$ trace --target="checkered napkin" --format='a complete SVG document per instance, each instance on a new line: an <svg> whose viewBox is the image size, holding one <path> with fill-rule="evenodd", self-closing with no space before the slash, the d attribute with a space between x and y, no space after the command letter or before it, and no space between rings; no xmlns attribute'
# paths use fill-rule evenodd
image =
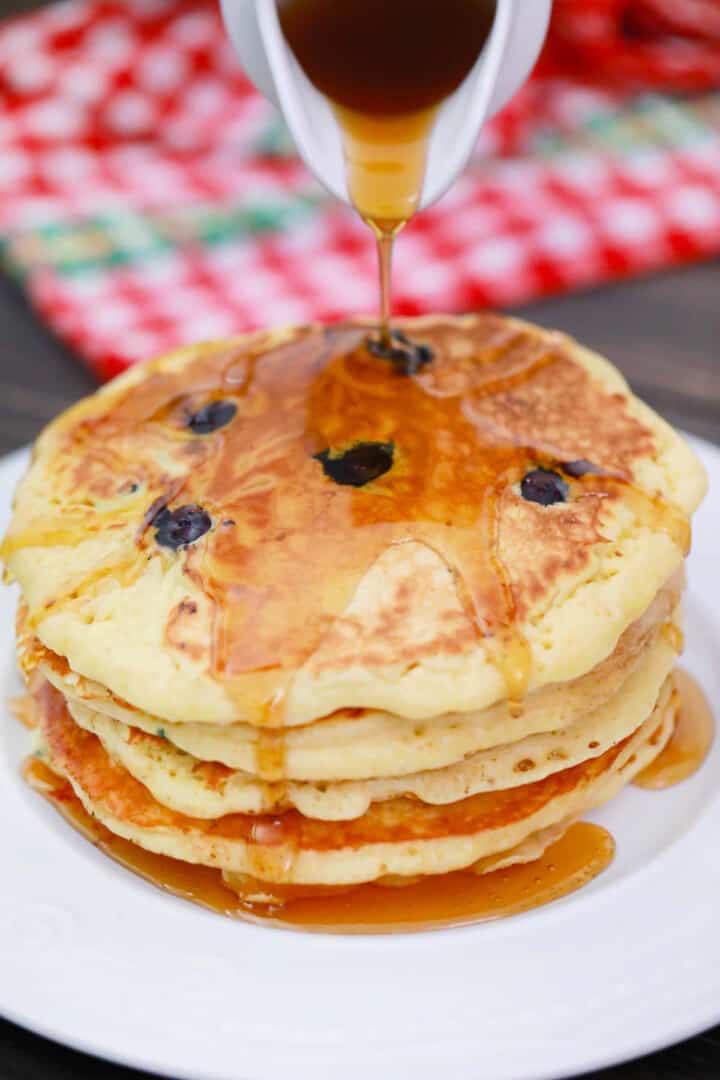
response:
<svg viewBox="0 0 720 1080"><path fill-rule="evenodd" d="M237 65L212 0L68 0L0 27L0 256L21 282L39 313L103 380L143 357L195 340L227 335L267 324L337 318L376 307L376 271L369 231L321 191L295 156L276 112L252 88ZM409 226L397 246L395 308L404 314L508 305L720 252L720 93L720 3L705 0L556 0L553 30L535 78L482 134L474 161L448 195ZM684 97L658 92L667 86Z"/></svg>

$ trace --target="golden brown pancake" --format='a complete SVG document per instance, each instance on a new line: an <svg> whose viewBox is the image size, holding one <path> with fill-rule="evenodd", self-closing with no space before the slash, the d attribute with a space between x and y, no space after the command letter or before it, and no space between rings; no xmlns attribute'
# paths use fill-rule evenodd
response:
<svg viewBox="0 0 720 1080"><path fill-rule="evenodd" d="M20 489L3 557L22 588L38 638L74 669L145 712L171 721L294 726L348 707L376 708L412 718L487 708L499 700L579 677L610 654L623 631L646 610L661 586L682 563L689 536L687 519L703 491L703 472L678 436L635 399L612 367L565 338L503 317L481 315L463 318L434 317L402 324L411 341L400 361L368 346L368 326L308 327L182 351L133 371L59 418L39 440L32 469ZM548 504L531 493L550 473L557 497Z"/></svg>
<svg viewBox="0 0 720 1080"><path fill-rule="evenodd" d="M653 715L635 733L600 756L519 788L473 796L448 806L431 806L403 797L375 804L360 818L342 823L309 819L292 809L276 816L232 814L210 821L179 814L158 803L141 783L111 760L97 737L75 725L60 694L47 684L37 691L38 723L46 741L50 766L69 779L85 807L111 830L148 849L272 881L303 884L323 883L338 884L374 879L387 874L438 873L467 866L495 852L504 852L534 833L595 806L619 790L661 750L672 730L671 694L667 687Z"/></svg>
<svg viewBox="0 0 720 1080"><path fill-rule="evenodd" d="M18 652L21 667L31 687L36 679L46 678L62 692L74 710L79 706L166 741L200 760L219 763L271 782L277 779L328 782L382 778L441 769L498 746L578 725L581 718L596 711L618 693L661 638L677 625L676 609L685 579L676 575L658 594L648 610L624 632L611 655L589 673L572 682L545 687L527 698L519 715L509 715L505 702L483 711L434 717L422 723L393 715L357 709L343 710L307 725L272 733L283 740L282 776L268 769L260 730L251 725L176 724L143 714L99 685L72 672L66 660L42 646L28 630L20 609Z"/></svg>
<svg viewBox="0 0 720 1080"><path fill-rule="evenodd" d="M351 781L327 781L320 783L265 781L251 773L235 770L215 761L202 759L179 750L166 737L148 733L88 709L66 698L71 717L80 727L97 735L110 757L144 785L158 801L169 808L198 818L216 818L231 813L273 813L294 807L306 817L340 821L362 816L371 804L405 795L430 804L447 805L476 794L524 785L601 754L634 732L652 712L662 687L674 666L677 654L661 634L617 693L595 710L580 716L572 725L476 752L449 766L406 775ZM353 754L352 736L343 753Z"/></svg>
<svg viewBox="0 0 720 1080"><path fill-rule="evenodd" d="M704 471L678 435L635 397L612 366L568 338L506 317L479 315L406 320L388 347L363 320L330 327L306 326L192 347L140 366L59 417L40 438L0 554L23 596L18 621L18 659L32 694L45 762L69 782L86 810L114 834L147 851L218 869L245 894L276 897L281 889L337 889L474 868L477 873L536 857L570 822L613 796L661 751L672 731L677 705L670 673L682 640L679 607L692 513L704 493Z"/></svg>

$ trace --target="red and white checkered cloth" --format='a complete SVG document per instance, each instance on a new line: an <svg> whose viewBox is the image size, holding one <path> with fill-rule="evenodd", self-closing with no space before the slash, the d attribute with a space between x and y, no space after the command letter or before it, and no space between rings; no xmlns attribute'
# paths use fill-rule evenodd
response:
<svg viewBox="0 0 720 1080"><path fill-rule="evenodd" d="M0 233L6 265L20 276L41 316L84 357L99 378L107 378L135 360L183 343L275 323L335 318L376 307L376 274L371 238L350 212L325 197L293 154L275 112L250 86L238 66L212 0L69 0L0 27ZM483 133L476 160L445 199L413 221L397 245L394 304L401 313L511 304L720 252L720 97L708 89L720 84L720 6L712 0L686 0L681 15L667 0L556 0L554 29L537 77ZM692 102L657 96L634 97L639 85L705 92ZM607 88L597 80L614 55L621 80Z"/></svg>

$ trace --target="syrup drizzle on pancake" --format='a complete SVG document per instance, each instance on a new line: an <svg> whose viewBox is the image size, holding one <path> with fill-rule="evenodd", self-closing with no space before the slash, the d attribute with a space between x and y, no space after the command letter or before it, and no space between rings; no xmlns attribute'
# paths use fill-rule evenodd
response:
<svg viewBox="0 0 720 1080"><path fill-rule="evenodd" d="M584 823L574 824L535 861L481 874L469 870L415 879L382 881L356 887L321 887L267 884L267 879L290 880L306 826L314 843L329 839L327 832L351 830L341 841L351 840L355 824L333 822L324 827L294 812L252 817L232 815L238 826L228 830L247 837L251 875L230 875L231 888L220 871L154 854L112 833L84 810L69 781L35 758L29 758L22 773L30 786L44 796L73 826L118 863L165 890L226 915L260 924L315 931L350 933L408 932L463 925L511 915L551 902L578 889L600 873L611 861L615 847L611 835L601 827ZM138 782L126 775L122 785L104 775L106 768L115 769L96 738L74 727L61 695L47 684L35 693L39 710L22 709L22 721L32 726L38 722L57 749L69 752L68 765L75 758L112 797L134 801L141 819L192 822L151 801ZM701 764L712 739L712 715L695 681L679 672L675 693L682 698L677 717L678 729L665 750L640 776L649 776L649 787L665 787L684 779ZM549 786L541 781L518 791L465 800L465 807L491 807L488 827L499 811L504 818L528 810L527 800ZM598 760L566 770L552 781L555 788L598 768ZM257 893L258 888L274 898L270 905L245 903L241 889ZM609 762L623 749L620 743L602 757ZM427 812L443 824L444 813L435 809ZM230 821L217 823L226 834Z"/></svg>
<svg viewBox="0 0 720 1080"><path fill-rule="evenodd" d="M301 848L318 852L361 848L368 844L411 842L455 836L467 836L525 821L545 808L550 803L603 776L625 752L635 733L612 746L603 754L521 786L479 793L450 804L433 805L402 796L372 804L360 818L328 821L306 817L293 808L278 814L231 813L215 819L200 819L172 810L156 800L139 780L111 758L98 737L73 722L62 694L46 682L35 691L37 724L47 741L50 757L56 769L69 777L95 806L103 806L110 815L136 829L167 829L219 841L243 842L256 847L258 860L265 859L266 849L273 866L255 867L257 877L287 880L294 856Z"/></svg>
<svg viewBox="0 0 720 1080"><path fill-rule="evenodd" d="M661 633L672 649L679 655L684 651L684 633L680 626L671 621L664 623L661 629Z"/></svg>
<svg viewBox="0 0 720 1080"><path fill-rule="evenodd" d="M673 673L674 695L677 701L675 725L671 738L660 753L633 781L639 787L654 790L664 790L692 776L703 764L713 743L715 731L715 721L710 705L698 683L689 673L679 669Z"/></svg>
<svg viewBox="0 0 720 1080"><path fill-rule="evenodd" d="M112 833L86 812L68 781L51 771L40 760L29 758L23 771L27 783L53 805L69 824L120 865L166 891L227 916L258 924L329 933L372 933L411 932L463 925L510 916L551 902L576 891L603 871L612 860L615 845L610 834L600 826L584 823L575 824L536 861L478 875L464 871L424 878L398 888L374 884L330 890L327 896L322 889L293 887L284 903L269 906L245 904L224 881L220 871L152 853Z"/></svg>
<svg viewBox="0 0 720 1080"><path fill-rule="evenodd" d="M537 390L554 409L566 409L565 394L586 387L595 410L612 413L612 421L598 429L598 451L606 468L568 479L570 512L585 499L622 499L644 525L666 531L685 552L690 529L683 513L630 483L634 455L652 452L652 434L607 396L569 356L560 338L542 338L489 316L471 320L459 333L449 324L430 325L417 336L432 349L433 359L408 376L366 348L366 327L347 325L325 330L300 330L288 343L263 351L262 338L204 355L173 370L156 370L99 414L91 401L80 408L62 434L65 460L72 462L72 491L117 492L118 475L136 475L138 447L143 444L144 517L135 492L119 511L75 499L72 515L7 538L3 556L20 547L80 543L90 534L128 526L134 514L138 531L111 565L100 566L33 616L31 627L62 604L79 602L111 578L131 583L150 557L181 561L186 574L205 591L213 613L211 672L236 697L239 716L259 726L282 729L284 698L293 676L351 600L362 577L387 547L415 540L432 549L446 564L471 625L505 680L511 707L520 708L530 673L530 653L518 624L516 588L500 555L503 517L527 471L586 456L585 446L572 446L574 424L568 419L567 445L550 445L529 401ZM393 445L393 467L362 487L335 483L315 455L341 454L359 443ZM212 517L213 529L193 544L172 552L156 544L151 510L195 504ZM187 430L188 416L219 398L236 406L236 415L220 429L203 436ZM259 747L259 771L283 779L281 735ZM558 505L539 510L543 515L567 512ZM173 454L173 476L162 463Z"/></svg>

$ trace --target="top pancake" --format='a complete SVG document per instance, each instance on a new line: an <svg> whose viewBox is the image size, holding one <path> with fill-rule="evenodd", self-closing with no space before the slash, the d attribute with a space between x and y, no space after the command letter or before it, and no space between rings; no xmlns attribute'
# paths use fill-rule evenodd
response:
<svg viewBox="0 0 720 1080"><path fill-rule="evenodd" d="M412 373L366 349L367 326L305 327L185 349L133 370L62 415L41 435L2 551L7 569L20 583L37 637L76 670L149 714L179 722L300 725L341 708L376 708L415 718L488 707L501 699L581 676L603 660L683 560L689 535L686 520L704 493L704 471L678 435L633 396L611 365L562 336L494 315L416 319L401 324L406 335L432 349ZM547 507L521 497L521 479L538 466L555 471L567 484L567 500ZM357 444L374 444L364 464L376 476L360 487L338 482L338 459ZM208 404L222 401L223 426L208 432ZM194 506L189 520L173 511Z"/></svg>

